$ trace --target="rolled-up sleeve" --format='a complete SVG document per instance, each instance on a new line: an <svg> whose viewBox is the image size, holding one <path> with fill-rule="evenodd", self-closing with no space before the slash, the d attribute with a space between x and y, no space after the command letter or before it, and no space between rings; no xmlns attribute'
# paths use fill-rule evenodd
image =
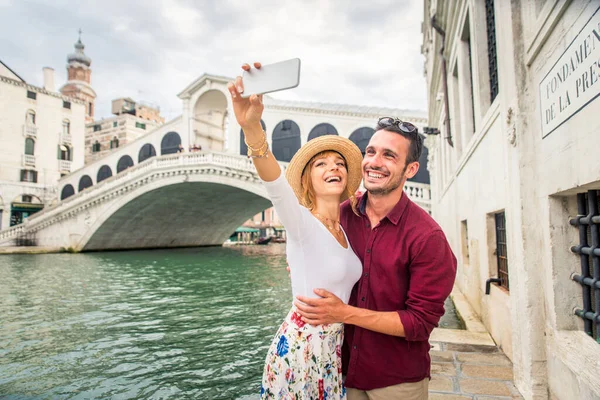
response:
<svg viewBox="0 0 600 400"><path fill-rule="evenodd" d="M444 312L444 303L452 290L456 274L457 261L442 231L438 229L416 246L416 256L411 260L409 268L409 286L406 303L406 309L397 311L403 325L405 333L405 339L409 341L419 341L428 340L431 332L437 325Z"/></svg>

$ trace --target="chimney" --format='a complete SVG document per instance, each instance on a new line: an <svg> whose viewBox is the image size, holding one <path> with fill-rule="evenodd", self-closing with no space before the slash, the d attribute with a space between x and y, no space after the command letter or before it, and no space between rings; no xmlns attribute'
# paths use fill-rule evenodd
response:
<svg viewBox="0 0 600 400"><path fill-rule="evenodd" d="M49 67L44 67L43 70L43 78L44 78L43 82L44 88L48 91L53 92L55 91L54 78L54 69Z"/></svg>

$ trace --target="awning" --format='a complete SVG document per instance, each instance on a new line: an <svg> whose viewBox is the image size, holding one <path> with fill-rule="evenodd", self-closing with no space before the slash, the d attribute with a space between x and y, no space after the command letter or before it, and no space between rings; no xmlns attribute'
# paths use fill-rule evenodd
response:
<svg viewBox="0 0 600 400"><path fill-rule="evenodd" d="M261 230L252 228L241 226L236 229L235 233L244 233L248 232L253 233L257 233Z"/></svg>

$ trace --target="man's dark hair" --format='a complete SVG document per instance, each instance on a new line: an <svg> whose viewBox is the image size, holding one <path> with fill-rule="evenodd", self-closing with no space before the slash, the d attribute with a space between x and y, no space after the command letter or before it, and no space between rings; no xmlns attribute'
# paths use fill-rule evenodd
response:
<svg viewBox="0 0 600 400"><path fill-rule="evenodd" d="M418 129L411 133L404 132L396 125L382 126L378 123L376 127L375 126L375 131L382 130L399 134L405 138L410 141L409 151L407 157L406 164L418 161L421 155L423 150L423 146L424 138L418 133Z"/></svg>

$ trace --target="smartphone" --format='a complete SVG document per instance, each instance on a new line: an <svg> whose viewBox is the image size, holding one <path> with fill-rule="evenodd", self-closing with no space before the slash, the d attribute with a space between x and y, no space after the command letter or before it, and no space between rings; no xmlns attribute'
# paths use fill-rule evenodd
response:
<svg viewBox="0 0 600 400"><path fill-rule="evenodd" d="M289 89L298 87L300 78L300 68L301 62L299 58L295 58L289 60L261 66L261 69L252 68L250 72L244 71L242 77L244 87L243 98L247 98L253 94L262 94Z"/></svg>

